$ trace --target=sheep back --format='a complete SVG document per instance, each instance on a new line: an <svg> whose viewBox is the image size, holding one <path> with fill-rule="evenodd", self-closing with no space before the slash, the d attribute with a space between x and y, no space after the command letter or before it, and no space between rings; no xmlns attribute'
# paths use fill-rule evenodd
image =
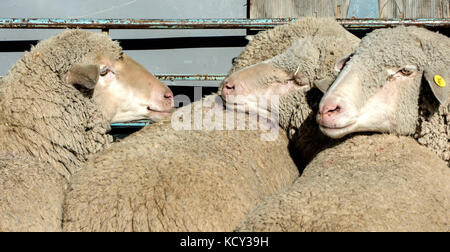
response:
<svg viewBox="0 0 450 252"><path fill-rule="evenodd" d="M420 231L449 231L450 219L450 172L445 163L433 153L410 138L391 135L377 135L367 136L361 135L350 138L341 144L323 151L306 167L302 175L288 190L263 200L240 226L240 231Z"/></svg>

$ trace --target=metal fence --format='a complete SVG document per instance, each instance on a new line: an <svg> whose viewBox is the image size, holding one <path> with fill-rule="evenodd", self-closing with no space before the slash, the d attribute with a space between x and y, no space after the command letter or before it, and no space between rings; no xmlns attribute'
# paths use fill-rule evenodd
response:
<svg viewBox="0 0 450 252"><path fill-rule="evenodd" d="M8 18L4 19L0 19L0 29L59 29L70 28L93 29L100 29L107 34L110 29L254 29L261 30L268 29L294 21L295 18L250 19L71 19L49 18ZM371 29L391 27L401 25L412 25L430 28L446 29L450 27L450 19L430 19L336 19L345 28L349 30ZM174 81L184 80L195 81L219 81L224 79L225 75L216 74L212 75L210 74L194 73L196 74L175 75L163 74L155 76L161 80Z"/></svg>
<svg viewBox="0 0 450 252"><path fill-rule="evenodd" d="M294 21L295 18L252 19L70 19L48 18L6 18L0 20L0 29L55 29L68 28L99 29L108 34L110 29L252 29L261 30L268 29ZM447 30L450 26L450 19L444 19L337 19L338 23L348 30L362 30L391 27L402 25L412 25L435 29L443 29ZM167 81L177 81L181 80L196 81L222 81L226 76L222 74L210 74L194 73L196 74L172 75L167 74L155 75L159 79ZM150 124L146 121L111 124L116 128L138 128Z"/></svg>

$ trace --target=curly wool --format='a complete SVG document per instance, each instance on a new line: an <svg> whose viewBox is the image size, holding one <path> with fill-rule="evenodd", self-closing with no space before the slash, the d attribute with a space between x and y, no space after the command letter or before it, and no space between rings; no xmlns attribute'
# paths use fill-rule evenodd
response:
<svg viewBox="0 0 450 252"><path fill-rule="evenodd" d="M285 189L298 177L298 170L288 150L289 143L285 133L280 131L278 139L272 142L260 141L261 131L249 130L207 130L175 131L168 122L160 122L144 129L125 139L91 161L86 168L75 175L68 193L64 211L64 231L231 231L261 199ZM281 103L280 122L283 128L293 132L300 127L306 118L313 118L309 105L303 111L295 111L300 106L305 106L307 92L301 91L298 95L292 94ZM274 30L282 33L270 32L271 36L257 37L244 51L236 62L242 67L265 60L256 55L267 54L257 43L275 48L279 39L287 36L287 30L297 27L297 32L304 32L298 26L287 25L287 27ZM351 35L343 50L335 54L335 60L352 51L358 41ZM318 26L323 22L318 20L312 33L320 33L320 29L328 30L330 26ZM299 24L309 27L315 19L306 19ZM194 110L198 102L179 110ZM344 37L350 33L338 26ZM291 45L280 45L282 53ZM208 96L203 101L219 98L216 96ZM314 66L316 72L323 67L319 64ZM320 100L319 96L313 99L316 103Z"/></svg>
<svg viewBox="0 0 450 252"><path fill-rule="evenodd" d="M109 146L113 138L105 133L111 129L100 108L92 99L64 81L64 76L74 64L93 64L97 56L107 54L114 59L121 57L122 51L120 46L106 35L78 30L67 30L51 38L40 42L28 52L14 65L3 79L0 88L0 173L0 191L4 192L0 196L0 231L55 231L61 229L63 191L72 175L90 156ZM10 153L20 158L10 158ZM20 209L32 209L27 212Z"/></svg>
<svg viewBox="0 0 450 252"><path fill-rule="evenodd" d="M359 39L352 34L348 32L332 18L324 18L304 17L285 25L279 26L272 29L260 32L254 36L251 42L247 45L245 49L235 60L229 73L235 72L244 68L270 59L285 52L296 40L308 37L340 37L351 44L355 43L359 43ZM346 46L349 44L343 44L340 46ZM294 67L297 68L298 64Z"/></svg>
<svg viewBox="0 0 450 252"><path fill-rule="evenodd" d="M359 135L349 139L337 146L323 151L306 167L302 175L288 190L264 199L248 216L240 225L239 231L291 231L445 231L449 231L450 219L450 172L445 163L434 154L408 137L381 134L368 136Z"/></svg>
<svg viewBox="0 0 450 252"><path fill-rule="evenodd" d="M333 81L337 76L334 67L337 60L353 52L360 42L358 38L346 30L333 19L325 18L303 18L286 25L280 26L274 29L258 33L236 60L232 71L237 71L247 67L251 64L261 63L256 60L262 60L273 63L282 70L292 74L298 71L313 84L318 81L325 80ZM315 116L322 94L317 88L303 88L288 94L280 99L279 116L280 126L286 131L291 142L291 147L296 153L295 157L300 167L304 167L319 151L338 142L327 137L320 131L316 122ZM279 52L281 47L285 50L276 55L271 54ZM274 79L270 76L265 76L264 80Z"/></svg>
<svg viewBox="0 0 450 252"><path fill-rule="evenodd" d="M230 130L215 130L217 120L221 121L219 116L210 122L201 123L208 115L208 111L216 110L217 115L230 113L233 119L235 113L228 111L224 112L222 103L210 109L211 100L221 99L217 96L213 95L178 110L174 113L175 121L188 121L189 110L193 117L201 120L189 123L195 130L176 130L171 122L165 121L150 125L125 139L89 161L86 167L75 174L66 197L63 227L65 231L232 231L253 207L263 198L287 188L298 176L298 171L288 152L288 140L281 130L276 141L260 141L262 130L237 130L236 126Z"/></svg>

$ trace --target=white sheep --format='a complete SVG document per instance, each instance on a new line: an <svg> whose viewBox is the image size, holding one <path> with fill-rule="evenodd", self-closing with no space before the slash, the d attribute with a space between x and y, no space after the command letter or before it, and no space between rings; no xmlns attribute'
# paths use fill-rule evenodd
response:
<svg viewBox="0 0 450 252"><path fill-rule="evenodd" d="M334 147L326 149L318 154L304 170L302 176L298 178L294 184L285 191L262 200L240 225L238 231L286 231L290 232L311 231L449 231L450 223L450 171L444 161L410 137L381 134L367 136L363 135L355 136Z"/></svg>
<svg viewBox="0 0 450 252"><path fill-rule="evenodd" d="M415 27L399 27L387 29L379 29L367 35L345 66L338 78L323 98L321 102L317 119L323 132L330 137L338 138L351 133L369 131L394 133L400 135L411 135L421 144L433 151L450 166L450 127L448 109L450 93L450 39L444 35L421 28Z"/></svg>
<svg viewBox="0 0 450 252"><path fill-rule="evenodd" d="M202 119L212 110L226 118L230 113L238 118L243 114L245 119L247 110L233 114L234 108L222 112L223 106L220 96L214 95L175 112L172 122L187 122L186 130L176 130L170 122L162 122L148 127L138 132L96 157L75 175L67 194L64 215L63 227L65 231L232 231L260 200L286 188L298 177L298 170L291 158L288 148L290 144L284 131L279 131L276 141L261 141L261 134L268 132L262 130L239 130L235 127L222 130L218 130L215 123L223 121L220 116L213 122L202 123ZM359 41L351 35L349 40L345 40L348 33L334 21L309 18L276 30L280 39L276 32L268 31L256 35L250 46L246 48L237 62L242 66L244 58L248 57L246 62L253 62L251 52L261 52L256 45L260 43L266 47L270 44L278 46L278 40L292 34L302 38L302 32L318 34L323 30L337 29L334 39L339 39L338 33L343 34L345 43L327 47L319 41L330 42L329 35L315 36L316 43L311 43L310 35L302 40L310 42L296 44L292 50L302 50L316 52L321 55L320 60L312 59L302 62L304 67L318 73L325 67L331 67L330 74L337 59L353 51ZM307 102L308 97L298 84L282 93L279 117L281 126L288 131L298 129L307 118L314 119ZM321 96L318 90L309 92L316 97L314 100L317 104ZM280 76L288 77L295 73L279 70ZM297 112L297 107L306 107L304 113ZM194 114L200 115L198 120L190 120ZM298 61L294 61L296 65L290 69L298 68ZM188 130L189 126L199 130ZM215 104L211 110L209 104ZM288 44L282 52L289 48ZM301 92L289 92L296 90Z"/></svg>
<svg viewBox="0 0 450 252"><path fill-rule="evenodd" d="M321 100L318 118L323 133L336 138L358 131L374 131L389 132L399 135L411 135L417 139L387 135L355 136L321 152L306 167L301 177L288 190L263 200L241 225L239 230L252 231L449 231L450 217L450 172L448 168L449 130L447 105L449 92L445 82L449 77L448 73L450 40L445 36L415 27L400 27L393 29L383 29L375 31L365 37L334 83ZM341 70L348 58L337 64Z"/></svg>
<svg viewBox="0 0 450 252"><path fill-rule="evenodd" d="M113 138L108 134L110 121L119 121L123 118L132 119L160 119L171 109L173 101L171 91L141 66L123 53L119 44L106 35L78 30L67 30L56 36L40 42L28 52L16 63L2 80L0 93L0 231L61 231L62 207L64 192L73 173L92 155L110 146Z"/></svg>

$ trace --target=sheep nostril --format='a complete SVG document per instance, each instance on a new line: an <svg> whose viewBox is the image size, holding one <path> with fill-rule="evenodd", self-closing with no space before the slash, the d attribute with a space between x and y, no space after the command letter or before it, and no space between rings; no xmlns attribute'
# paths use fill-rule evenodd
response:
<svg viewBox="0 0 450 252"><path fill-rule="evenodd" d="M339 113L341 109L341 108L338 104L338 106L335 107L337 108L332 109L329 111L327 112L332 113Z"/></svg>
<svg viewBox="0 0 450 252"><path fill-rule="evenodd" d="M337 114L341 113L342 109L343 108L339 105L333 105L329 106L326 106L321 112L321 114L328 116L334 116L332 115Z"/></svg>
<svg viewBox="0 0 450 252"><path fill-rule="evenodd" d="M173 93L171 92L167 92L165 93L164 94L164 98L167 99L173 99Z"/></svg>
<svg viewBox="0 0 450 252"><path fill-rule="evenodd" d="M235 85L229 82L228 81L225 85L226 90L227 89L234 90L235 89Z"/></svg>

